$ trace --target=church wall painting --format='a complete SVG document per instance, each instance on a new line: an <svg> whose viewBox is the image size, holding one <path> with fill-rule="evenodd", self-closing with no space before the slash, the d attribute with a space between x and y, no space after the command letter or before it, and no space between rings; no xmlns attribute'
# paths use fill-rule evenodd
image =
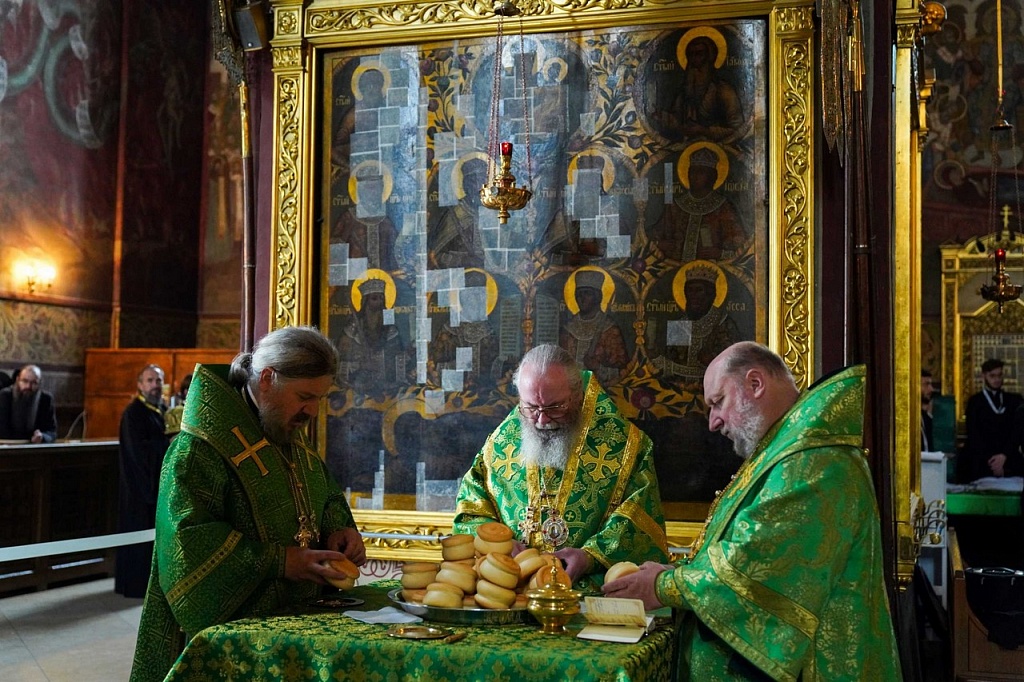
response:
<svg viewBox="0 0 1024 682"><path fill-rule="evenodd" d="M494 74L494 40L473 38L413 45L327 51L322 56L322 137L317 218L323 233L323 325L342 351L343 361L326 419L328 463L362 508L451 510L451 490L491 431L518 401L510 377L522 353L539 343L559 343L589 369L629 418L651 436L668 518L696 521L739 463L725 437L709 433L702 393L703 370L720 349L739 339L765 340L768 224L766 196L766 20L744 20L529 35L507 39L503 62L498 134L514 144L513 169L522 187L529 179L534 198L501 226L495 212L480 206L479 189L488 179L489 112Z"/></svg>

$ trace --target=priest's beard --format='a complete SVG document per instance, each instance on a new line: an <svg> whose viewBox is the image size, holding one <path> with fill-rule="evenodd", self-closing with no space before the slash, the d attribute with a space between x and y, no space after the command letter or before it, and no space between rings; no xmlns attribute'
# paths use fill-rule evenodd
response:
<svg viewBox="0 0 1024 682"><path fill-rule="evenodd" d="M758 443L765 432L765 416L756 410L756 406L753 401L741 394L738 403L736 410L737 421L741 421L741 425L729 429L728 437L733 441L736 454L745 460L752 455Z"/></svg>
<svg viewBox="0 0 1024 682"><path fill-rule="evenodd" d="M279 446L287 447L297 440L299 428L308 421L308 416L301 412L290 418L285 414L285 410L273 400L269 399L259 406L259 416L264 433L268 440Z"/></svg>
<svg viewBox="0 0 1024 682"><path fill-rule="evenodd" d="M11 419L12 426L20 430L31 433L35 430L35 423L38 406L39 392L21 392L15 387L12 400Z"/></svg>
<svg viewBox="0 0 1024 682"><path fill-rule="evenodd" d="M520 413L518 417L521 425L522 439L520 449L520 455L525 465L530 466L548 467L560 470L564 470L570 452L578 437L580 426L580 409L576 407L563 418L561 423L549 422L541 427Z"/></svg>

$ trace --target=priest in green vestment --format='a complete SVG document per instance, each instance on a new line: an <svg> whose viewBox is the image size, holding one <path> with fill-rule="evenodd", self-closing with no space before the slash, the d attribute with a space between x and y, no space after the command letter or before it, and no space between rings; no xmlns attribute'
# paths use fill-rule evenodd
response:
<svg viewBox="0 0 1024 682"><path fill-rule="evenodd" d="M326 579L343 580L346 575L321 563L346 556L358 566L365 562L365 550L344 495L317 452L306 439L304 427L317 413L320 400L329 393L338 365L337 351L329 340L313 327L287 327L263 336L252 353L239 354L230 366L196 366L180 429L165 457L159 485L154 559L142 613L131 678L135 682L163 680L189 637L209 626L240 618L268 615L317 597Z"/></svg>
<svg viewBox="0 0 1024 682"><path fill-rule="evenodd" d="M559 555L572 581L585 589L599 584L606 568L619 561L667 560L666 533L650 439L621 414L590 372L581 371L571 354L556 345L541 345L525 354L513 378L521 402L488 438L461 482L454 521L454 533L472 533L482 522L499 521L510 527L518 539L517 550L529 546Z"/></svg>
<svg viewBox="0 0 1024 682"><path fill-rule="evenodd" d="M648 610L669 604L682 616L678 679L711 682L722 680L870 680L877 682L901 680L899 658L884 584L880 522L870 472L862 450L865 369L860 365L832 375L801 395L781 357L758 343L742 342L726 349L708 366L704 381L710 428L729 437L744 462L729 485L712 504L709 516L687 558L673 567L646 562L635 574L604 584L606 596L643 599Z"/></svg>

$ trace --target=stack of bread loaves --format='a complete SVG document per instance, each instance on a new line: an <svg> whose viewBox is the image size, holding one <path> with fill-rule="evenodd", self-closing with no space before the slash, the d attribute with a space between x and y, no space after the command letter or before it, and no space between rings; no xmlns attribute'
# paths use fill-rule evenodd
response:
<svg viewBox="0 0 1024 682"><path fill-rule="evenodd" d="M507 609L526 602L525 590L537 586L537 574L546 566L549 570L542 585L555 579L570 587L571 583L556 556L530 548L520 552L514 559L510 556L514 545L513 533L510 528L498 522L489 522L478 527L475 535L457 534L441 539L443 563L437 564L418 562L404 564L401 581L403 599L431 606L450 608L466 608Z"/></svg>

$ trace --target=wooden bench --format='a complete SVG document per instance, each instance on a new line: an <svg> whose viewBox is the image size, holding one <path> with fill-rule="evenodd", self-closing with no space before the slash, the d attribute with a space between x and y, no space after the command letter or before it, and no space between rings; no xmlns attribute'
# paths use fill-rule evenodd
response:
<svg viewBox="0 0 1024 682"><path fill-rule="evenodd" d="M955 528L950 527L948 531L949 555L949 567L952 586L952 598L950 602L950 614L954 677L959 682L979 682L1015 680L1024 681L1024 647L1013 650L1003 649L988 639L988 631L971 609L967 599L967 586L964 561L961 555Z"/></svg>

